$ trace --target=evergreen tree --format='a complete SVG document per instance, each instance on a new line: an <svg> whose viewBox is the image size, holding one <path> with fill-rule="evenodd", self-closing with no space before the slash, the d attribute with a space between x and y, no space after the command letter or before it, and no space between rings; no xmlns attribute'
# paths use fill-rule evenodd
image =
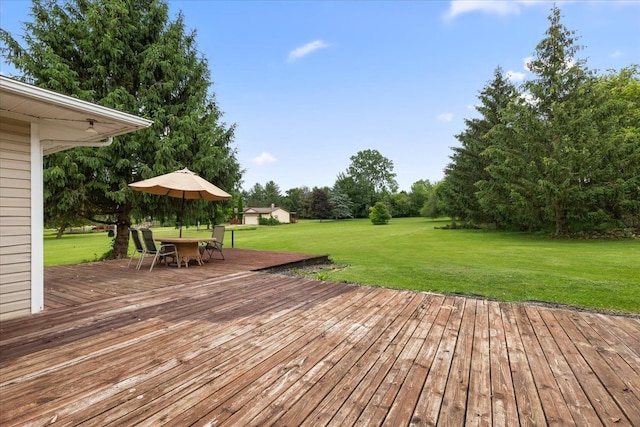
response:
<svg viewBox="0 0 640 427"><path fill-rule="evenodd" d="M598 108L595 120L599 127L601 135L599 139L598 167L589 178L599 190L591 193L598 196L594 201L595 208L591 208L591 219L603 221L599 212L605 213L608 220L631 227L640 227L640 77L638 66L632 66L623 69L619 72L600 77L595 87L596 104Z"/></svg>
<svg viewBox="0 0 640 427"><path fill-rule="evenodd" d="M352 218L352 210L351 212L352 203L347 194L340 192L340 190L337 186L333 186L335 187L329 191L329 203L331 207L332 215L335 219L348 218Z"/></svg>
<svg viewBox="0 0 640 427"><path fill-rule="evenodd" d="M281 195L279 186L273 181L269 181L265 184L264 191L265 199L266 203L265 206L270 206L272 203L276 206L280 206L282 199L282 195Z"/></svg>
<svg viewBox="0 0 640 427"><path fill-rule="evenodd" d="M554 221L556 234L568 234L569 220L580 220L590 209L588 201L594 188L589 181L594 158L598 156L599 132L595 116L592 73L586 69L586 61L575 57L580 48L574 33L561 24L560 10L554 6L549 17L550 25L543 40L537 45L533 60L528 64L529 68L537 77L525 83L525 88L531 97L530 101L520 109L521 115L517 124L522 133L526 131L530 143L527 157L532 165L526 171L531 172L529 181L533 187L533 193L540 195L544 206L544 218Z"/></svg>
<svg viewBox="0 0 640 427"><path fill-rule="evenodd" d="M34 0L32 7L33 22L24 24L26 47L22 47L8 32L0 32L5 57L33 84L150 119L155 122L150 128L115 138L111 146L99 148L76 148L67 153L58 153L46 161L47 168L44 172L46 186L45 212L53 204L60 213L71 208L85 218L108 220L119 225L111 257L127 257L130 220L136 209L140 218L152 212L155 217L172 215L180 210L180 200L135 193L127 187L129 183L187 167L230 193L236 189L242 172L231 147L235 127L221 123L221 113L210 90L210 74L207 61L198 54L194 31L187 33L181 13L174 22L169 20L167 3L161 0L69 0L60 2L53 0ZM214 214L210 203L188 203L188 219ZM64 192L69 191L68 184L78 193L73 203L62 201Z"/></svg>
<svg viewBox="0 0 640 427"><path fill-rule="evenodd" d="M447 215L466 221L481 222L490 221L500 227L512 227L529 230L552 227L558 235L605 226L637 226L640 221L640 85L637 65L599 78L585 67L586 61L575 58L580 49L574 32L566 29L561 23L560 10L554 6L549 17L550 26L537 46L529 68L535 76L518 90L505 81L499 68L495 73L493 82L481 92L480 119L466 120L467 129L457 136L462 146L455 149L443 180L435 193ZM430 211L439 206L431 203Z"/></svg>
<svg viewBox="0 0 640 427"><path fill-rule="evenodd" d="M383 202L376 202L376 204L370 208L370 213L369 217L374 225L384 225L388 224L388 223L391 218L391 216L387 208Z"/></svg>
<svg viewBox="0 0 640 427"><path fill-rule="evenodd" d="M482 209L476 195L478 191L477 182L491 179L486 169L489 164L489 159L481 154L492 144L489 134L490 130L502 123L502 112L518 95L516 88L504 77L502 69L498 67L495 71L493 80L480 92L479 99L480 103L476 108L481 117L472 119L465 119L466 129L455 137L460 141L461 147L452 147L451 163L445 168L445 178L446 184L440 187L439 193L446 215L464 222L482 223L496 220L487 211Z"/></svg>
<svg viewBox="0 0 640 427"><path fill-rule="evenodd" d="M247 191L243 192L243 198L245 199L247 206L252 207L264 207L268 205L267 200L266 192L264 187L259 183L255 183L253 187Z"/></svg>
<svg viewBox="0 0 640 427"><path fill-rule="evenodd" d="M480 155L488 176L476 183L478 190L476 196L483 212L491 222L500 228L509 227L532 230L540 228L546 222L543 213L544 203L538 191L537 182L540 175L539 155L537 151L539 130L535 125L541 125L540 121L523 119L529 111L528 102L521 97L509 103L501 113L500 122L494 125L486 136L488 142L486 148ZM443 195L449 190L444 188Z"/></svg>

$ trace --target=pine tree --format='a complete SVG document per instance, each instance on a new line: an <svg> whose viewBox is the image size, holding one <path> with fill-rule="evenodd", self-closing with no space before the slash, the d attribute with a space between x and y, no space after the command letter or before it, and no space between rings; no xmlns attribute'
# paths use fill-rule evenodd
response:
<svg viewBox="0 0 640 427"><path fill-rule="evenodd" d="M276 206L280 206L282 199L282 195L281 195L279 186L275 182L271 180L266 183L264 188L265 192L266 204L265 206L270 206L272 203Z"/></svg>
<svg viewBox="0 0 640 427"><path fill-rule="evenodd" d="M352 203L347 194L340 192L340 189L336 186L329 191L329 204L331 208L332 215L335 219L348 218L352 218Z"/></svg>
<svg viewBox="0 0 640 427"><path fill-rule="evenodd" d="M477 195L479 182L490 180L490 175L486 169L490 162L488 157L482 155L492 143L490 132L493 128L502 124L502 114L505 109L518 95L516 88L504 76L502 70L499 66L494 72L494 78L480 93L479 98L480 104L475 108L482 117L465 120L466 129L455 137L460 141L461 147L452 147L453 153L450 163L445 170L445 181L438 191L447 214L464 222L482 223L487 222L498 222L500 217L481 207Z"/></svg>
<svg viewBox="0 0 640 427"><path fill-rule="evenodd" d="M527 138L528 150L530 185L529 197L539 196L544 206L543 217L554 222L556 235L569 233L569 220L579 220L589 211L588 194L591 190L589 180L593 159L596 155L599 133L593 114L595 106L592 87L594 82L592 74L586 67L586 61L578 59L576 55L581 48L577 43L577 37L561 23L560 10L554 6L549 17L550 24L545 37L537 45L533 60L529 64L529 68L537 77L525 83L525 88L530 96L530 102L523 106L517 125L522 136Z"/></svg>

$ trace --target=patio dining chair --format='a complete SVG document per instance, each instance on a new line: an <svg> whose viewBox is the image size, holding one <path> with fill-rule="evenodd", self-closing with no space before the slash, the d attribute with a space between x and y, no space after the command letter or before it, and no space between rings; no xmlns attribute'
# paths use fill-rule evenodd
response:
<svg viewBox="0 0 640 427"><path fill-rule="evenodd" d="M207 252L209 255L209 259L212 259L213 252L219 252L223 260L225 259L222 250L225 232L225 226L216 225L213 229L212 237L217 240L214 242L209 242L205 245L200 247L200 252L202 253Z"/></svg>
<svg viewBox="0 0 640 427"><path fill-rule="evenodd" d="M140 269L143 260L146 253L146 250L144 246L140 237L139 230L134 228L130 229L132 239L134 243L135 249L131 257L127 267L129 267L133 259L136 254L140 254L138 261L136 265L136 269Z"/></svg>
<svg viewBox="0 0 640 427"><path fill-rule="evenodd" d="M166 265L168 265L167 258L177 259L178 255L176 245L172 244L163 244L158 246L155 241L151 230L147 228L143 228L140 230L142 233L144 242L146 249L146 253L155 255L153 260L149 271L152 270L157 260L164 261Z"/></svg>

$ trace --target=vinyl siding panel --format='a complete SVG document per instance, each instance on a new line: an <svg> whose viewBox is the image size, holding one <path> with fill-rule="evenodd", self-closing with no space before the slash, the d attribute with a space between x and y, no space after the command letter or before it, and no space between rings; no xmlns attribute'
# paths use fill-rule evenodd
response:
<svg viewBox="0 0 640 427"><path fill-rule="evenodd" d="M30 123L0 117L0 275L0 321L29 314L31 306L31 225L30 138Z"/></svg>
<svg viewBox="0 0 640 427"><path fill-rule="evenodd" d="M11 236L7 239L4 239L8 241L0 245L0 257L5 256L19 255L26 254L30 252L30 241L23 236Z"/></svg>
<svg viewBox="0 0 640 427"><path fill-rule="evenodd" d="M25 272L30 274L31 272L29 264L25 265L26 264L8 264L4 265L0 263L0 276L9 275L11 274Z"/></svg>
<svg viewBox="0 0 640 427"><path fill-rule="evenodd" d="M5 292L5 294L9 294L18 293L23 291L20 282L30 279L30 272L16 272L18 273L5 274L0 277L0 284L4 285L3 289Z"/></svg>

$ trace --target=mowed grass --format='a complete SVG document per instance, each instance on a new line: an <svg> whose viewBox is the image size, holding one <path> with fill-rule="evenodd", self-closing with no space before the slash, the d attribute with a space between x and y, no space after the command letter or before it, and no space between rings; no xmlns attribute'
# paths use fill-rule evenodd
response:
<svg viewBox="0 0 640 427"><path fill-rule="evenodd" d="M236 228L234 234L235 248L298 252L312 254L328 254L333 262L344 267L325 271L317 275L323 279L389 287L452 294L475 295L505 301L538 301L617 311L640 313L640 240L559 240L533 234L496 232L480 230L444 230L434 228L448 223L444 220L437 221L420 218L395 218L388 225L375 226L367 219L335 221L305 221L295 224L266 227ZM91 238L101 237L101 248L81 250L85 257L75 262L93 258L92 253L102 254L109 248L110 240L104 233ZM211 231L190 229L183 231L184 236L208 236ZM153 231L158 236L177 235L177 229L163 228ZM45 264L50 265L49 250L51 241L45 238ZM65 236L64 240L71 237L75 246L81 246L78 236ZM231 247L231 236L228 230L224 247Z"/></svg>

